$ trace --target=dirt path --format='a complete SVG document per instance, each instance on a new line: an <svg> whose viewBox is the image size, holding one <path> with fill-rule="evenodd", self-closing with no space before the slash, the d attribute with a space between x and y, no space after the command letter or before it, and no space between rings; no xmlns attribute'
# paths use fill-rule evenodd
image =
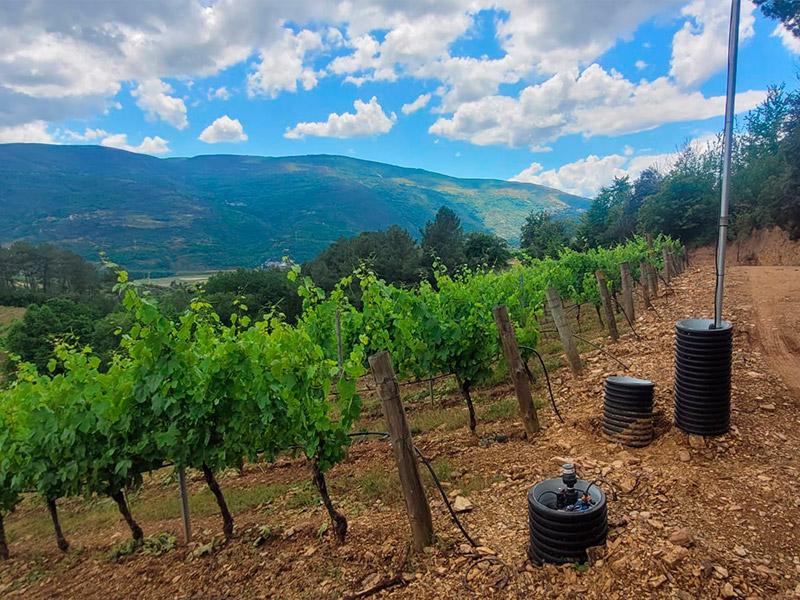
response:
<svg viewBox="0 0 800 600"><path fill-rule="evenodd" d="M769 360L770 367L779 375L788 386L800 392L800 266L757 266L755 267L734 267L730 269L734 285L741 285L751 301L755 314L755 332L759 343Z"/></svg>

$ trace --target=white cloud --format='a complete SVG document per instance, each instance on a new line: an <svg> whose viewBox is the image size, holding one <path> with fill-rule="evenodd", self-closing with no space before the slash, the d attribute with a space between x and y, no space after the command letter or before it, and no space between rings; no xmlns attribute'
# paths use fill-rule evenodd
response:
<svg viewBox="0 0 800 600"><path fill-rule="evenodd" d="M113 134L104 138L101 142L102 146L115 148L137 153L150 154L163 154L169 152L168 141L158 136L152 137L145 137L139 145L133 146L128 143L126 134Z"/></svg>
<svg viewBox="0 0 800 600"><path fill-rule="evenodd" d="M592 134L613 129L607 114L602 128L593 126L592 114L603 102L599 99L564 98L562 92L576 92L575 78L620 40L630 40L641 24L653 18L668 26L680 22L673 46L671 83L692 88L724 67L726 0L622 0L574 3L525 0L360 0L274 2L269 0L188 0L138 2L134 11L129 3L44 0L36 3L0 2L0 126L22 125L40 120L51 123L96 115L114 105L122 81L138 81L136 103L152 118L158 118L180 129L187 127L186 104L172 92L165 80L197 81L200 88L205 78L258 56L248 68L247 89L249 96L269 97L315 87L323 76L356 84L410 78L437 86L427 104L445 118L435 125L474 143L499 143L538 147L545 141L576 131ZM710 111L701 108L717 104L714 98L683 98L668 89L672 103L664 121L648 102L635 118L621 117L626 131L638 119L644 128ZM494 35L500 57L457 56L455 41L471 36L479 11L497 10ZM528 91L531 102L552 105L561 112L548 115L542 108L522 107L520 97L499 95L505 83L533 90L550 83L539 95ZM520 133L494 123L491 114L472 113L478 108L518 113ZM753 6L744 2L742 40L751 35ZM647 87L629 82L629 96L647 93ZM629 102L609 100L610 111L627 110ZM213 99L224 99L228 89L207 90ZM577 113L586 106L591 112L583 117ZM530 116L538 120L535 126L527 124ZM670 87L657 81L647 85ZM616 95L625 92L615 84Z"/></svg>
<svg viewBox="0 0 800 600"><path fill-rule="evenodd" d="M26 123L21 125L13 126L0 127L0 143L53 143L53 138L51 134L47 132L47 123L41 120Z"/></svg>
<svg viewBox="0 0 800 600"><path fill-rule="evenodd" d="M70 130L66 130L63 132L63 136L66 141L90 141L108 136L108 133L102 129L96 129L86 128L83 133L77 132Z"/></svg>
<svg viewBox="0 0 800 600"><path fill-rule="evenodd" d="M222 86L216 89L210 87L207 94L208 100L227 100L231 97L231 93L229 91L226 86Z"/></svg>
<svg viewBox="0 0 800 600"><path fill-rule="evenodd" d="M396 120L396 115L387 116L374 95L368 103L358 100L354 101L355 114L346 112L341 114L331 113L326 122L302 122L287 130L283 137L291 139L299 139L307 136L345 138L364 136L386 133L391 130Z"/></svg>
<svg viewBox="0 0 800 600"><path fill-rule="evenodd" d="M635 62L635 67L639 70L644 70L648 65L645 61L640 59Z"/></svg>
<svg viewBox="0 0 800 600"><path fill-rule="evenodd" d="M304 29L295 34L289 29L285 29L283 39L260 51L260 63L255 66L255 70L247 76L248 96L264 95L275 99L281 91L297 92L297 82L300 82L305 90L310 90L317 85L317 74L313 68L304 64L306 56L309 52L323 48L322 39L319 33Z"/></svg>
<svg viewBox="0 0 800 600"><path fill-rule="evenodd" d="M425 107L429 102L431 98L431 93L426 93L428 94L423 94L416 98L413 102L409 103L403 105L401 109L402 113L406 115L410 114Z"/></svg>
<svg viewBox="0 0 800 600"><path fill-rule="evenodd" d="M514 147L536 147L565 135L581 133L585 136L626 134L652 129L666 123L707 119L724 113L724 96L706 98L699 92L684 92L666 77L633 83L614 70L608 72L595 63L582 72L560 73L541 83L523 88L517 98L496 95L461 104L451 118L440 117L429 129L429 133L481 145L499 144ZM737 95L736 111L742 112L751 109L764 99L765 92L749 91Z"/></svg>
<svg viewBox="0 0 800 600"><path fill-rule="evenodd" d="M238 119L232 119L224 114L203 130L198 139L208 144L223 142L230 142L232 143L245 141L249 138L244 131L242 126Z"/></svg>
<svg viewBox="0 0 800 600"><path fill-rule="evenodd" d="M781 23L779 23L771 35L780 39L787 50L795 54L800 54L800 39L793 34Z"/></svg>
<svg viewBox="0 0 800 600"><path fill-rule="evenodd" d="M585 197L594 197L602 187L611 183L615 177L629 176L633 180L644 170L653 166L664 172L672 166L679 155L680 151L668 153L632 156L631 147L625 146L624 155L614 154L601 157L593 155L563 165L556 169L543 170L541 163L534 162L510 180L547 186ZM705 150L716 138L716 134L706 133L690 141L689 145L694 149L700 151Z"/></svg>
<svg viewBox="0 0 800 600"><path fill-rule="evenodd" d="M172 86L156 78L140 82L137 88L131 91L131 95L135 98L137 106L145 112L148 120L154 120L158 117L163 121L181 130L188 126L187 111L184 100L168 95L173 92Z"/></svg>
<svg viewBox="0 0 800 600"><path fill-rule="evenodd" d="M336 74L347 74L367 70L374 64L374 57L378 54L380 47L379 42L370 35L366 34L353 39L348 43L348 47L354 50L349 54L335 58L328 66L328 70Z"/></svg>
<svg viewBox="0 0 800 600"><path fill-rule="evenodd" d="M682 8L681 12L687 19L682 28L673 36L670 74L682 87L693 87L699 85L715 73L724 68L727 62L727 47L730 17L730 3L719 0L693 0ZM740 44L754 35L754 12L756 8L752 2L746 1L742 3L739 32L739 40Z"/></svg>
<svg viewBox="0 0 800 600"><path fill-rule="evenodd" d="M610 177L624 173L622 166L627 160L624 156L616 155L601 157L592 155L574 162L566 164L557 169L542 171L542 165L536 162L515 176L511 180L547 186L574 194L588 197L596 194L600 187L608 182Z"/></svg>

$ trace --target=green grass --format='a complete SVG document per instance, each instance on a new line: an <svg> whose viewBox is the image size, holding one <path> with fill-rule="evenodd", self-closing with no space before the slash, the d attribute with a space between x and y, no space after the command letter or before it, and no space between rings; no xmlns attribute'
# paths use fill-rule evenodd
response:
<svg viewBox="0 0 800 600"><path fill-rule="evenodd" d="M445 430L450 431L459 429L468 424L468 415L466 406L456 406L447 408L435 407L428 410L422 411L412 416L410 425L412 429L416 429L421 432L431 431L443 426Z"/></svg>
<svg viewBox="0 0 800 600"><path fill-rule="evenodd" d="M343 492L352 492L360 501L370 504L378 500L386 504L393 504L403 500L398 476L396 470L392 469L388 470L380 465L374 465L358 478L349 478L343 481L337 481L334 487L339 489Z"/></svg>
<svg viewBox="0 0 800 600"><path fill-rule="evenodd" d="M514 395L482 407L477 412L477 417L479 421L493 421L518 417L519 415L519 405Z"/></svg>
<svg viewBox="0 0 800 600"><path fill-rule="evenodd" d="M319 498L310 481L299 485L283 484L257 485L247 488L223 487L223 493L231 513L236 513L261 506L266 506L284 498L286 506L293 509L306 508L319 503ZM98 531L111 528L123 521L115 503L110 499L101 498L86 504L79 504L80 509L74 512L69 506L59 511L60 522L65 535L82 531ZM135 519L143 521L158 521L178 518L180 514L179 500L176 493L171 495L147 496L136 494L129 497L130 509ZM36 537L52 536L52 524L48 514L42 509L25 515L21 519L8 522L6 526L10 540L29 535ZM203 517L218 514L219 509L214 496L205 488L189 495L189 508L193 517Z"/></svg>

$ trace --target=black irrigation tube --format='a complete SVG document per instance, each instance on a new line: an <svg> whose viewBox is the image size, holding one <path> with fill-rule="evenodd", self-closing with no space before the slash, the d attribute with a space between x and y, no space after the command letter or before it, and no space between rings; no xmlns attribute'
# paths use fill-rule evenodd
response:
<svg viewBox="0 0 800 600"><path fill-rule="evenodd" d="M656 315L659 319L663 318L661 316L655 307L651 299L647 298L646 298L640 293L634 289L633 292L648 303L648 308L651 308L655 313Z"/></svg>
<svg viewBox="0 0 800 600"><path fill-rule="evenodd" d="M475 548L479 546L472 538L466 530L458 518L428 458L414 445L414 450L428 470L449 512L452 521L458 528L471 547ZM467 591L476 592L469 583L469 573L481 563L486 562L494 564L500 564L503 568L503 578L501 582L497 584L497 589L502 589L507 585L510 575L510 570L507 564L503 560L496 556L479 556L469 563L462 577L462 584ZM356 432L348 434L349 437L368 436L376 436L381 440L387 439L390 435L386 432L378 432L368 431L366 432Z"/></svg>
<svg viewBox="0 0 800 600"><path fill-rule="evenodd" d="M547 385L552 405L555 413L558 417L561 423L564 423L564 420L557 408L549 377L548 371L541 355L533 348L525 346L519 346L519 347L533 352L539 360L545 375ZM527 362L524 362L525 367L529 377L533 381L533 377L528 367Z"/></svg>
<svg viewBox="0 0 800 600"><path fill-rule="evenodd" d="M642 339L636 331L634 326L624 309L620 304L618 300L612 295L612 298L624 316L632 331L632 332L639 342Z"/></svg>
<svg viewBox="0 0 800 600"><path fill-rule="evenodd" d="M437 487L450 514L452 520L472 547L477 547L477 543L473 540L461 523L456 514L429 460L419 449L415 444L414 449L416 453L420 458L430 473L436 486ZM389 435L387 432L376 432L368 431L366 432L356 432L348 434L349 437L368 436L377 436L382 440L388 439Z"/></svg>

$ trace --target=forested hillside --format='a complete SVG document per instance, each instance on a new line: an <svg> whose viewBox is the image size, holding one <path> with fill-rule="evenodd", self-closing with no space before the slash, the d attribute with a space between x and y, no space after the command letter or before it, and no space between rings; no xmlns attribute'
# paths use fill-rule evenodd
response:
<svg viewBox="0 0 800 600"><path fill-rule="evenodd" d="M159 274L257 265L289 255L298 262L310 259L338 238L395 225L414 233L444 205L454 210L468 230L490 231L514 241L527 214L547 209L561 215L575 215L588 206L588 200L542 186L494 180L452 178L435 173L338 156L312 156L271 158L252 156L206 156L163 159L95 146L52 146L32 144L0 145L0 201L4 217L0 222L0 244L17 240L57 243L95 262L101 249L134 274Z"/></svg>

